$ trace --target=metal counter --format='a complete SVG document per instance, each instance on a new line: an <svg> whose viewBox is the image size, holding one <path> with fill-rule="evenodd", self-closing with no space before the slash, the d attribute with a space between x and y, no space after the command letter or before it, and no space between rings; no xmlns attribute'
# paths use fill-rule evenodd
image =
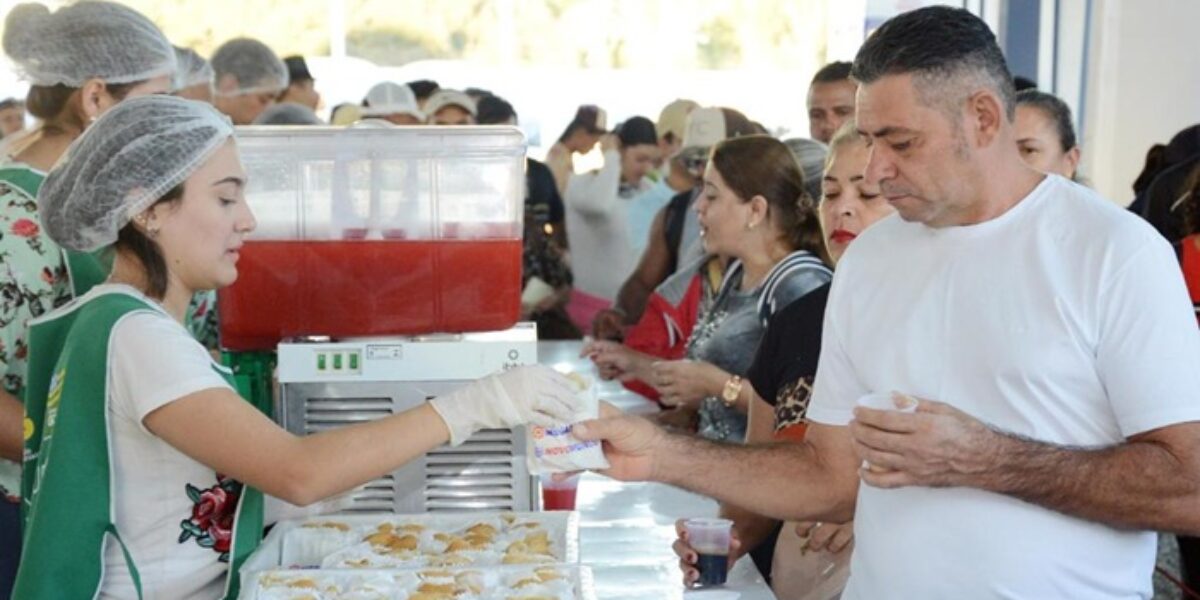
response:
<svg viewBox="0 0 1200 600"><path fill-rule="evenodd" d="M717 503L711 499L659 483L622 483L588 472L580 481L576 507L581 516L580 537L582 563L593 568L599 598L603 599L774 600L774 596L749 558L745 556L734 565L725 587L705 590L685 590L671 545L675 538L674 523L679 517L716 516ZM561 369L567 369L595 376L590 361L578 357L582 342L538 342L538 362ZM598 382L599 397L628 412L642 414L656 411L654 404L613 382Z"/></svg>

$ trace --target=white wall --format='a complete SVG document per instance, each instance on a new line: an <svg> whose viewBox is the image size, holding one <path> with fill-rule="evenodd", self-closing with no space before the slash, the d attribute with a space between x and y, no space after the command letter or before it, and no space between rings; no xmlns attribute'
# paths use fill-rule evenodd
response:
<svg viewBox="0 0 1200 600"><path fill-rule="evenodd" d="M1200 121L1200 53L1197 49L1196 23L1200 23L1200 2L1193 0L1093 0L1091 40L1087 70L1085 120L1082 141L1084 156L1083 173L1103 195L1124 205L1132 198L1131 184L1141 169L1147 149L1155 143L1165 143L1180 129Z"/></svg>

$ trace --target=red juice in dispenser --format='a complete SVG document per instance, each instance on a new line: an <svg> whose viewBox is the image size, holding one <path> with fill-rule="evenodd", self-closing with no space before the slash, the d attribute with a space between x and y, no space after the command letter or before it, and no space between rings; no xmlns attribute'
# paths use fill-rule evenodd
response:
<svg viewBox="0 0 1200 600"><path fill-rule="evenodd" d="M218 292L223 346L232 350L269 349L283 338L304 335L326 335L344 337L499 330L512 326L519 316L522 244L519 240L427 240L310 242L306 241L248 241L240 251L238 282Z"/></svg>
<svg viewBox="0 0 1200 600"><path fill-rule="evenodd" d="M248 175L246 198L259 224L240 250L237 282L219 292L221 346L230 350L270 350L284 338L303 336L357 337L502 330L516 324L520 309L524 175L524 139L516 129L496 127L462 128L444 127L359 129L312 128L262 129L238 128L238 143Z"/></svg>

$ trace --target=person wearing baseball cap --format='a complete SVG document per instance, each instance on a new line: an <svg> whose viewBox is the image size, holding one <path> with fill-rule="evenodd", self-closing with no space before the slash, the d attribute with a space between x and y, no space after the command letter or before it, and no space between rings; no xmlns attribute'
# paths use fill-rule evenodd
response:
<svg viewBox="0 0 1200 600"><path fill-rule="evenodd" d="M372 87L367 93L361 113L363 117L385 120L395 125L419 125L424 123L426 117L419 106L415 95L409 86L390 82L381 82Z"/></svg>
<svg viewBox="0 0 1200 600"><path fill-rule="evenodd" d="M545 162L554 175L560 194L565 194L568 179L574 172L574 153L585 154L591 151L607 131L607 116L604 110L594 105L581 105L559 139L548 151Z"/></svg>
<svg viewBox="0 0 1200 600"><path fill-rule="evenodd" d="M648 189L631 200L629 211L631 238L635 255L640 255L646 246L650 228L655 216L676 194L693 189L697 182L676 157L681 148L689 114L700 106L692 100L678 99L666 105L661 112L655 125L660 153L657 169L648 176L653 182Z"/></svg>
<svg viewBox="0 0 1200 600"><path fill-rule="evenodd" d="M461 91L443 88L434 93L429 99L423 109L428 118L428 123L435 125L474 125L477 111L475 101L469 96Z"/></svg>
<svg viewBox="0 0 1200 600"><path fill-rule="evenodd" d="M690 113L701 106L694 101L686 99L677 99L664 106L655 125L664 164L681 149L683 138L687 125L687 119Z"/></svg>

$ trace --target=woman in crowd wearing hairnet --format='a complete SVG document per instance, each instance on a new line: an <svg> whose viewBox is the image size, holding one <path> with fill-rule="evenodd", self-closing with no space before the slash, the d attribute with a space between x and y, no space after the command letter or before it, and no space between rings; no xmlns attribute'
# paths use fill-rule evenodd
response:
<svg viewBox="0 0 1200 600"><path fill-rule="evenodd" d="M27 107L42 122L39 128L11 149L11 159L0 165L0 319L0 583L0 598L7 598L19 553L18 505L22 433L22 412L19 400L25 381L27 323L108 276L103 267L90 255L65 253L43 233L35 199L46 173L90 122L123 99L169 91L176 61L171 45L153 23L128 7L105 2L80 2L51 13L42 4L18 4L7 16L3 43L4 51L31 84Z"/></svg>
<svg viewBox="0 0 1200 600"><path fill-rule="evenodd" d="M177 70L173 79L173 95L189 99L212 103L214 95L214 72L211 64L194 50L177 46L173 48L176 54Z"/></svg>
<svg viewBox="0 0 1200 600"><path fill-rule="evenodd" d="M384 419L300 437L283 430L235 394L229 376L181 326L186 306L195 291L231 285L237 276L238 250L256 223L243 197L245 178L228 121L208 105L165 95L130 100L100 117L49 174L38 198L47 233L61 246L86 253L102 249L115 254L111 280L33 324L31 330L26 483L29 489L25 555L17 578L16 597L211 598L236 596L237 569L262 532L262 492L302 506L378 478L446 441L459 444L478 429L512 427L529 421L546 424L570 418L575 397L568 380L544 366L522 367L482 379L427 404Z"/></svg>

